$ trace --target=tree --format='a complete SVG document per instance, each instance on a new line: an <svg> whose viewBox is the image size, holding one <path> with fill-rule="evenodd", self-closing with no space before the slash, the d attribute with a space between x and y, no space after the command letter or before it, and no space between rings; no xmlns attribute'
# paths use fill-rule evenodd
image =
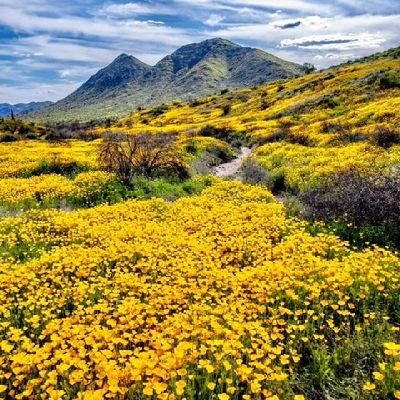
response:
<svg viewBox="0 0 400 400"><path fill-rule="evenodd" d="M132 135L126 134L117 134L107 133L100 148L99 162L101 166L107 171L116 173L119 179L124 185L129 186L132 180L136 176L144 176L148 178L152 178L156 176L175 176L180 179L184 179L188 177L188 172L181 151L177 148L176 143L175 136L169 133Z"/></svg>
<svg viewBox="0 0 400 400"><path fill-rule="evenodd" d="M306 74L310 74L310 73L315 71L316 69L316 68L313 64L309 63L304 63L303 66L303 70L304 70Z"/></svg>

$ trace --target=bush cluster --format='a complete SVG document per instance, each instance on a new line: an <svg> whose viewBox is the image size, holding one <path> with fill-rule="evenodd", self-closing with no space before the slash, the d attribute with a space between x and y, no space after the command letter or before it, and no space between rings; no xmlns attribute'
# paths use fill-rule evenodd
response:
<svg viewBox="0 0 400 400"><path fill-rule="evenodd" d="M336 224L340 234L355 244L370 241L382 245L391 245L396 247L400 246L400 204L398 200L400 196L400 170L396 169L383 173L381 171L363 172L354 168L346 171L341 171L326 178L323 183L316 187L307 190L299 194L299 199L305 205L304 216L308 219Z"/></svg>

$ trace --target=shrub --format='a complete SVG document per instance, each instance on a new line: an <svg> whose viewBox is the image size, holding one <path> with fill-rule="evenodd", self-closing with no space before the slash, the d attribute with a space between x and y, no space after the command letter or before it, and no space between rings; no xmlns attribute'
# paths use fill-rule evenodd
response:
<svg viewBox="0 0 400 400"><path fill-rule="evenodd" d="M332 122L328 120L321 122L321 132L324 133L339 133L344 131L345 129L342 124L336 122Z"/></svg>
<svg viewBox="0 0 400 400"><path fill-rule="evenodd" d="M398 200L400 193L400 170L383 173L381 171L361 172L354 168L347 171L343 171L326 178L320 186L312 188L300 194L299 199L305 205L304 216L312 221L324 221L335 224L341 236L348 240L355 242L364 242L369 239L360 237L360 232L368 233L368 237L376 243L383 245L390 243L400 245L400 204Z"/></svg>
<svg viewBox="0 0 400 400"><path fill-rule="evenodd" d="M259 164L255 159L251 158L242 164L241 172L241 176L244 183L269 185L268 175L266 169Z"/></svg>
<svg viewBox="0 0 400 400"><path fill-rule="evenodd" d="M157 117L162 115L168 111L168 106L164 104L163 104L159 106L154 108L155 109L150 110L148 114L152 117Z"/></svg>
<svg viewBox="0 0 400 400"><path fill-rule="evenodd" d="M336 122L324 121L321 125L321 132L326 133L331 133L336 135L330 139L329 143L332 145L336 145L340 143L354 143L366 140L367 136L363 133L357 132L353 132L345 127L341 124Z"/></svg>
<svg viewBox="0 0 400 400"><path fill-rule="evenodd" d="M247 139L244 133L235 131L230 128L226 127L216 127L212 125L207 125L200 129L199 135L207 137L213 137L220 140L224 141L237 148L247 144Z"/></svg>
<svg viewBox="0 0 400 400"><path fill-rule="evenodd" d="M201 129L199 133L202 136L209 137L213 137L220 140L224 140L227 141L229 137L233 132L232 129L225 127L216 127L211 125L207 125L202 128Z"/></svg>
<svg viewBox="0 0 400 400"><path fill-rule="evenodd" d="M35 168L31 170L24 175L26 177L33 176L37 176L49 174L54 174L66 176L73 177L80 173L89 171L89 167L87 165L81 164L75 161L67 161L67 162L59 160L55 155L50 161L44 160Z"/></svg>
<svg viewBox="0 0 400 400"><path fill-rule="evenodd" d="M16 135L10 134L6 134L0 137L0 142L4 142L6 143L18 141L18 137Z"/></svg>
<svg viewBox="0 0 400 400"><path fill-rule="evenodd" d="M263 111L269 108L270 107L270 103L267 98L263 98L261 99L260 110Z"/></svg>
<svg viewBox="0 0 400 400"><path fill-rule="evenodd" d="M298 144L303 146L307 146L310 145L310 140L309 136L305 133L297 133L295 134L289 131L286 138L285 138L288 143L294 144Z"/></svg>
<svg viewBox="0 0 400 400"><path fill-rule="evenodd" d="M195 141L192 140L188 142L185 147L185 151L190 154L192 154L192 155L197 153L198 149L197 145Z"/></svg>
<svg viewBox="0 0 400 400"><path fill-rule="evenodd" d="M216 146L208 146L205 152L198 157L191 163L191 167L196 174L207 175L211 172L212 168L229 161L233 159L235 156L234 152L229 148L220 147Z"/></svg>
<svg viewBox="0 0 400 400"><path fill-rule="evenodd" d="M329 142L329 144L333 145L351 143L356 143L364 141L367 139L367 135L363 133L359 132L353 132L345 130L341 132L340 132L333 137Z"/></svg>
<svg viewBox="0 0 400 400"><path fill-rule="evenodd" d="M310 145L310 139L308 134L304 133L293 133L289 126L291 126L290 122L284 121L279 121L279 127L274 132L265 137L259 138L256 141L259 146L264 144L285 141L289 143L302 145L306 146Z"/></svg>
<svg viewBox="0 0 400 400"><path fill-rule="evenodd" d="M253 158L248 158L243 164L241 171L241 177L244 183L253 184L258 184L266 186L272 193L276 194L280 194L287 190L285 183L284 176L272 173L260 164L257 160Z"/></svg>
<svg viewBox="0 0 400 400"><path fill-rule="evenodd" d="M377 146L382 147L386 149L396 144L400 144L400 132L399 132L395 130L384 126L379 126L381 127L377 127L374 133L371 138L371 142Z"/></svg>
<svg viewBox="0 0 400 400"><path fill-rule="evenodd" d="M188 172L184 162L183 157L176 145L175 136L169 133L132 135L122 134L109 134L105 135L104 140L100 148L99 163L106 171L115 173L124 185L129 186L134 176L143 176L148 178L152 178L160 176L175 176L182 180L188 178Z"/></svg>
<svg viewBox="0 0 400 400"><path fill-rule="evenodd" d="M212 168L220 164L220 161L214 156L206 151L206 152L203 153L193 161L192 160L191 166L192 171L193 169L194 174L207 175L211 173Z"/></svg>
<svg viewBox="0 0 400 400"><path fill-rule="evenodd" d="M230 114L231 110L231 105L229 104L225 104L227 105L224 105L222 109L223 111L223 116L226 116Z"/></svg>
<svg viewBox="0 0 400 400"><path fill-rule="evenodd" d="M381 90L385 90L389 89L398 88L400 87L400 79L397 77L390 76L388 75L384 75L380 80L379 85Z"/></svg>
<svg viewBox="0 0 400 400"><path fill-rule="evenodd" d="M98 123L95 121L90 121L92 122L84 123L74 122L66 124L67 123L60 123L49 127L49 133L45 137L46 140L51 141L56 141L72 139L76 139L86 141L90 141L95 140L101 138L101 134L93 130ZM107 125L107 122L102 123Z"/></svg>

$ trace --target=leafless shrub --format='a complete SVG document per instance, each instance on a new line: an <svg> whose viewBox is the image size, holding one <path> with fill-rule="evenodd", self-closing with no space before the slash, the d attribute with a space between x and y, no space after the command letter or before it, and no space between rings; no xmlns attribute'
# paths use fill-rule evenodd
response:
<svg viewBox="0 0 400 400"><path fill-rule="evenodd" d="M387 172L378 171L368 172L358 170L354 168L347 171L341 171L325 179L324 183L317 187L310 189L299 195L299 199L305 206L305 217L314 220L332 221L337 220L343 220L357 227L370 226L390 228L391 232L395 229L395 234L400 236L400 204L398 200L400 196L400 170L394 170Z"/></svg>
<svg viewBox="0 0 400 400"><path fill-rule="evenodd" d="M144 176L148 178L152 178L156 176L175 176L181 179L188 178L188 173L182 155L176 145L175 136L169 133L132 135L124 134L113 134L109 133L105 135L102 145L100 148L99 160L102 167L107 171L116 173L120 181L125 185L129 185L135 176Z"/></svg>
<svg viewBox="0 0 400 400"><path fill-rule="evenodd" d="M400 132L396 130L384 126L381 126L377 127L374 133L371 138L371 142L377 146L387 149L396 144L400 144Z"/></svg>

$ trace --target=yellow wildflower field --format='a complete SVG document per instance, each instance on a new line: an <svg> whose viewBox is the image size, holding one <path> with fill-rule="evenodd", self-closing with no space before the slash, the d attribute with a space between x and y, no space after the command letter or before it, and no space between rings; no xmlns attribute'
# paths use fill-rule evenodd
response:
<svg viewBox="0 0 400 400"><path fill-rule="evenodd" d="M50 204L52 202L60 201L69 199L86 201L87 205L90 206L90 199L102 193L116 178L113 174L100 171L94 171L79 174L73 179L54 174L44 175L27 178L6 178L0 179L0 205L4 205L8 207L29 206L34 206L38 203Z"/></svg>
<svg viewBox="0 0 400 400"><path fill-rule="evenodd" d="M377 247L357 252L333 235L308 233L305 223L285 216L284 207L265 189L236 182L218 181L200 195L170 203L160 199L134 201L71 212L49 210L33 211L0 220L0 397L20 399L293 399L318 398L318 384L329 381L335 374L343 380L344 392L330 392L333 398L347 395L345 390L352 390L353 398L388 399L398 397L400 349L397 339L399 319L399 257L395 254ZM352 365L352 356L360 356L369 365Z"/></svg>
<svg viewBox="0 0 400 400"><path fill-rule="evenodd" d="M52 142L32 140L28 141L23 141L8 143L0 143L0 178L11 177L16 177L35 168L43 161L51 162L56 161L63 163L70 162L76 162L92 168L97 168L98 146L101 141L86 142L75 140L71 140L53 143Z"/></svg>

